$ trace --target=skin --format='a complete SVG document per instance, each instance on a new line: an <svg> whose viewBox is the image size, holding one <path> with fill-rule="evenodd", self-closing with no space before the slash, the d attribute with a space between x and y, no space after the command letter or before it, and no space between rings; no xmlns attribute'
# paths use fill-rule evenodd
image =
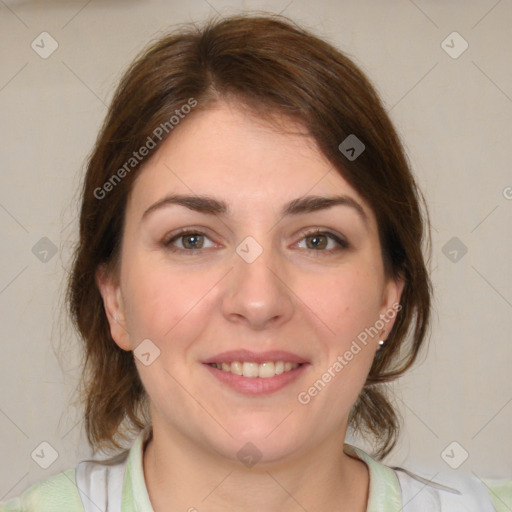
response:
<svg viewBox="0 0 512 512"><path fill-rule="evenodd" d="M234 103L220 103L213 109L195 112L182 122L148 160L133 186L126 209L119 275L109 275L100 267L97 279L115 342L124 350L133 350L145 339L150 339L161 353L148 367L134 358L149 399L154 434L144 451L144 475L155 512L196 508L201 511L326 510L366 511L369 480L366 464L342 452L349 412L365 381L379 344L376 336L305 406L298 402L298 393L306 391L349 347L354 338L400 300L403 283L385 277L375 215L369 206L326 160L308 135L283 133L244 112ZM281 390L261 397L241 394L215 379L200 361L226 350L287 350L310 361L302 376ZM170 193L205 194L227 202L232 213L224 216L199 213L177 204L159 208L140 219L147 209ZM362 207L366 220L353 207L344 205L284 218L279 214L283 204L307 194L320 196L347 195ZM247 236L253 237L264 250L254 262L246 263L235 250ZM236 453L250 440L263 456L251 469L240 462ZM308 233L315 228L332 232L349 243L346 249L328 237L317 239ZM180 227L207 233L202 238L182 237L164 245ZM284 128L296 131L301 128L282 118ZM195 255L185 252L195 245L201 248ZM393 320L386 322L386 332L392 329Z"/></svg>

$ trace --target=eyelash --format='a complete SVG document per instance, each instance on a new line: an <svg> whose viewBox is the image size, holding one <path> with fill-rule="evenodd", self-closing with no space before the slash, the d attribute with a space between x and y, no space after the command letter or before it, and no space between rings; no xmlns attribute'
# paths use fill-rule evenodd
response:
<svg viewBox="0 0 512 512"><path fill-rule="evenodd" d="M337 253L339 251L348 249L350 247L349 243L332 232L318 229L306 233L302 236L301 241L306 238L318 236L325 236L336 242L339 246L335 249L324 250L306 249L308 250L316 255L321 256L317 253L328 253L323 255L329 255L333 253ZM180 238L190 235L208 236L207 234L199 230L194 230L187 228L183 228L183 229L172 235L172 237L163 241L163 245L169 250L174 253L179 252L186 253L193 255L205 250L201 248L197 249L185 249L173 247L171 244Z"/></svg>

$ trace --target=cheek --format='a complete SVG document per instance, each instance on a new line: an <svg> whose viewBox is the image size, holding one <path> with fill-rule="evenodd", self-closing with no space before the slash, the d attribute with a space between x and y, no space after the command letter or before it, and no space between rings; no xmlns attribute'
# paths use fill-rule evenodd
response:
<svg viewBox="0 0 512 512"><path fill-rule="evenodd" d="M335 271L304 277L298 295L311 310L321 321L329 335L325 337L341 348L366 328L374 324L378 318L381 299L380 279L378 274L366 268L359 268L355 266L346 266Z"/></svg>
<svg viewBox="0 0 512 512"><path fill-rule="evenodd" d="M157 348L152 349L158 356L147 367L142 359L136 362L140 376L147 391L156 407L161 410L165 410L169 396L173 396L174 407L178 409L185 407L188 402L179 383L188 382L193 378L191 362L194 355L192 349L197 340L202 338L202 333L211 315L213 293L212 288L219 279L212 275L205 277L205 273L197 270L173 269L154 261L145 260L133 265L128 270L125 291L129 297L128 301L127 318L132 346L136 347L142 340L149 339Z"/></svg>
<svg viewBox="0 0 512 512"><path fill-rule="evenodd" d="M176 336L176 333L194 329L199 323L194 319L199 314L203 314L204 308L208 306L207 294L217 281L212 277L205 277L205 273L183 268L172 268L157 264L153 261L134 261L126 271L126 275L124 291L127 305L127 319L130 335L133 341L146 338L154 340L157 345L162 345L166 340L193 339L193 333L183 336Z"/></svg>
<svg viewBox="0 0 512 512"><path fill-rule="evenodd" d="M304 279L300 294L301 299L312 309L311 318L317 317L320 321L315 321L320 327L317 339L323 355L311 383L315 388L310 388L311 394L304 390L310 397L314 396L317 406L324 405L327 409L330 404L334 406L330 414L338 415L347 410L357 397L366 379L374 358L377 340L372 337L375 332L370 329L379 318L379 309L381 301L381 294L379 274L366 267L347 266L336 271Z"/></svg>

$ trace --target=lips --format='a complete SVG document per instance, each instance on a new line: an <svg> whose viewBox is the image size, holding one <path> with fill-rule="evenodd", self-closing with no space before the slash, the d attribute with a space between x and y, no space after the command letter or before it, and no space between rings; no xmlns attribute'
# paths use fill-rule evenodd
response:
<svg viewBox="0 0 512 512"><path fill-rule="evenodd" d="M240 393L256 395L273 393L287 386L297 379L309 365L307 360L293 353L282 351L273 351L258 353L247 350L238 350L220 353L202 361L213 377Z"/></svg>

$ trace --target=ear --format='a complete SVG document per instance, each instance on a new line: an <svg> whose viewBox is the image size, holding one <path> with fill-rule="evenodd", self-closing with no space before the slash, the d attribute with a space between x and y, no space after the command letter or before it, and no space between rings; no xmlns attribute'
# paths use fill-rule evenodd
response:
<svg viewBox="0 0 512 512"><path fill-rule="evenodd" d="M380 311L380 317L385 323L385 333L383 333L383 339L386 339L392 329L396 319L396 317L401 308L400 301L405 282L401 276L388 278L384 289L383 298Z"/></svg>
<svg viewBox="0 0 512 512"><path fill-rule="evenodd" d="M95 280L103 300L104 308L110 327L111 335L117 345L124 350L132 350L129 335L126 326L125 306L121 292L120 284L107 270L106 265L102 264L97 269L95 275Z"/></svg>

